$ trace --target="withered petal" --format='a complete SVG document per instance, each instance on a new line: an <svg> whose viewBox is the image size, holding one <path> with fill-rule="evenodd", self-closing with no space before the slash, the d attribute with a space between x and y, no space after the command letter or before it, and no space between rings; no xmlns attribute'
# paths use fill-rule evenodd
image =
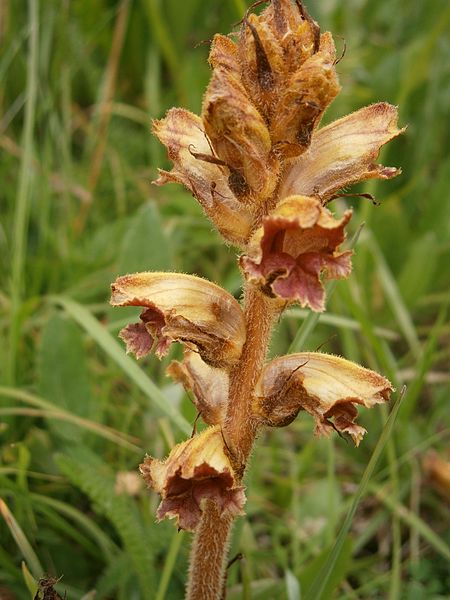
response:
<svg viewBox="0 0 450 600"><path fill-rule="evenodd" d="M401 170L374 164L382 146L405 131L397 128L397 107L383 102L366 107L336 121L314 133L309 149L294 161L285 171L280 185L279 196L283 198L294 194L317 195L324 201L340 188L371 178L389 179L399 174Z"/></svg>
<svg viewBox="0 0 450 600"><path fill-rule="evenodd" d="M238 49L236 45L229 37L220 34L216 34L213 39L210 50L208 61L212 68L223 68L227 70L236 77L239 77L240 71L240 67L238 55Z"/></svg>
<svg viewBox="0 0 450 600"><path fill-rule="evenodd" d="M183 362L172 361L167 370L167 374L179 382L182 383L186 390L192 391L194 398L194 403L204 422L210 425L222 424L225 418L227 405L229 380L228 375L225 371L211 367L202 360L199 355L193 352L185 351Z"/></svg>
<svg viewBox="0 0 450 600"><path fill-rule="evenodd" d="M347 211L341 219L336 220L317 198L300 196L293 196L282 201L263 221L263 225L251 238L247 255L242 255L240 263L246 278L259 286L267 295L290 302L298 302L303 306L308 306L315 311L324 311L325 293L322 283L323 278L335 279L347 277L351 271L351 252L338 252L338 246L345 240L345 227L351 217L351 211Z"/></svg>
<svg viewBox="0 0 450 600"><path fill-rule="evenodd" d="M213 366L228 368L238 360L245 340L245 323L242 310L238 302L227 292L218 286L202 278L178 273L144 272L119 277L112 285L112 296L110 301L113 306L140 306L146 309L141 313L141 319L151 335L157 339L156 354L162 356L167 353L171 341L179 341L200 354L205 362ZM121 334L130 342L130 329ZM142 326L136 329L142 334Z"/></svg>
<svg viewBox="0 0 450 600"><path fill-rule="evenodd" d="M152 351L154 339L143 322L131 324L122 329L119 333L119 337L126 343L127 354L132 353L139 359L146 356Z"/></svg>
<svg viewBox="0 0 450 600"><path fill-rule="evenodd" d="M160 185L171 182L180 183L190 190L200 203L205 212L225 239L236 245L241 245L245 243L251 229L252 215L236 198L229 187L227 180L229 175L225 167L204 160L200 157L212 156L212 151L205 132L201 118L185 109L174 108L168 111L166 117L153 123L153 131L160 141L167 147L168 155L174 166L171 172L159 170L160 176L154 183Z"/></svg>
<svg viewBox="0 0 450 600"><path fill-rule="evenodd" d="M336 70L334 65L335 57L335 48L331 34L325 33L322 37L320 50L307 59L298 70L294 72L284 86L276 105L276 117L272 120L270 129L272 140L284 158L291 158L299 155L304 152L311 142L313 132L326 109L340 91Z"/></svg>
<svg viewBox="0 0 450 600"><path fill-rule="evenodd" d="M158 521L164 518L176 518L178 526L183 529L194 530L200 520L205 500L213 500L222 516L228 515L233 516L243 514L243 507L246 500L243 487L237 484L233 470L224 450L224 443L220 427L215 426L174 447L166 461L160 461L147 456L144 463L140 465L140 470L148 486L161 494L162 501L157 512Z"/></svg>
<svg viewBox="0 0 450 600"><path fill-rule="evenodd" d="M278 180L279 165L276 158L271 155L271 139L265 122L251 101L239 79L227 69L215 68L204 98L202 116L205 130L217 155L227 166L229 172L228 185L236 197L243 202L264 200L271 194Z"/></svg>
<svg viewBox="0 0 450 600"><path fill-rule="evenodd" d="M355 423L358 405L370 408L376 404L387 401L393 388L390 382L384 377L373 371L337 356L312 352L305 352L284 356L271 361L264 369L257 383L255 391L254 412L261 422L273 426L284 426L293 421L300 410L304 410L314 417L316 424L316 434L328 434L333 430L350 435L357 447L366 431Z"/></svg>

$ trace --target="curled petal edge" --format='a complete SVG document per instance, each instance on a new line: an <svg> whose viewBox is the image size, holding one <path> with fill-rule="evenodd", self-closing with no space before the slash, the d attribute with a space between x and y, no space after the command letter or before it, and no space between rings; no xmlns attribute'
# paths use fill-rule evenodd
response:
<svg viewBox="0 0 450 600"><path fill-rule="evenodd" d="M238 485L232 468L224 449L224 443L220 427L215 426L174 447L166 460L160 461L148 456L140 466L140 470L148 486L160 494L162 499L157 511L157 520L160 521L165 518L175 518L179 528L193 531L198 525L206 502L211 501L215 503L221 517L242 515L246 499L243 486Z"/></svg>
<svg viewBox="0 0 450 600"><path fill-rule="evenodd" d="M320 353L297 353L272 360L264 369L256 385L253 408L255 416L264 424L279 427L287 425L293 421L302 409L314 417L316 435L328 435L334 430L341 434L345 433L351 436L357 447L367 431L356 423L358 405L370 408L377 404L388 401L390 394L393 390L391 383L384 377L373 371L337 356Z"/></svg>
<svg viewBox="0 0 450 600"><path fill-rule="evenodd" d="M145 272L119 277L112 285L112 296L110 302L113 306L143 306L139 324L126 326L119 335L127 343L127 350L133 352L139 357L148 354L156 343L155 352L158 357L165 356L172 341L182 342L187 347L199 353L205 362L218 368L227 368L236 363L240 356L245 338L245 324L243 312L238 302L227 292L218 286L204 279L194 276L177 273Z"/></svg>

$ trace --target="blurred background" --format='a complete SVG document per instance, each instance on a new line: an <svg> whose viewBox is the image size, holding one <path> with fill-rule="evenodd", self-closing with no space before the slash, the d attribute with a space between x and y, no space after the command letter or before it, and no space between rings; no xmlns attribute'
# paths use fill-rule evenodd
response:
<svg viewBox="0 0 450 600"><path fill-rule="evenodd" d="M36 580L44 574L62 579L55 588L70 599L124 599L182 598L190 536L176 531L172 522L154 524L157 495L144 490L136 469L145 452L160 458L189 434L196 414L184 392L164 375L168 362L181 353L177 347L161 364L153 356L138 363L126 354L116 334L137 312L108 307L109 287L117 275L140 270L174 270L206 276L240 297L236 249L224 246L192 197L179 186L151 187L157 166L169 167L164 149L150 133L150 122L175 104L198 112L209 75L206 41L216 32L228 33L243 15L245 0L0 0L0 599L33 599ZM317 324L303 309L290 309L277 326L271 352L277 356L300 342L302 348L341 354L387 375L398 389L408 386L391 436L368 483L321 599L437 600L450 597L450 514L449 325L446 319L449 296L449 45L450 8L446 0L312 0L306 5L323 29L333 31L339 52L347 46L338 70L343 90L326 114L325 122L381 99L400 106L400 125L408 125L407 132L382 151L382 164L402 167L403 175L390 182L370 182L356 189L374 194L381 207L362 199L339 200L332 207L339 214L348 204L354 208L353 232L366 223L357 243L352 277L338 284ZM302 415L289 428L267 431L259 440L247 478L248 512L235 527L230 557L244 555L228 570L229 599L304 599L328 555L384 427L390 408L379 407L360 416L369 432L358 450L341 438L315 440L311 420Z"/></svg>

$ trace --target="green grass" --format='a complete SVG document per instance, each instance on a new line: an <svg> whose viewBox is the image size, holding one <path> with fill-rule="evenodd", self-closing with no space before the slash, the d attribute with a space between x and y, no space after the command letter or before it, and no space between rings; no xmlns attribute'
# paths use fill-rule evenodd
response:
<svg viewBox="0 0 450 600"><path fill-rule="evenodd" d="M44 573L63 578L56 588L71 600L80 600L96 589L96 598L178 600L183 592L190 535L179 536L171 523L154 524L157 496L141 488L133 495L116 493L116 474L135 471L145 452L160 457L190 432L195 413L187 397L163 374L172 355L160 364L153 356L139 364L126 355L116 333L135 313L108 307L109 284L117 275L136 270L168 269L201 274L240 296L235 249L224 247L189 194L177 186L151 187L157 166L167 166L164 149L149 133L150 122L176 103L198 112L209 75L206 45L195 45L238 22L247 3L242 0L139 0L70 2L5 1L0 24L0 340L0 597L7 588L18 600L33 598L34 581ZM439 600L450 595L448 505L423 468L423 459L432 448L444 458L450 437L448 364L449 238L448 82L450 9L445 1L407 3L395 0L323 0L308 7L325 29L331 29L348 51L338 67L343 90L326 115L327 121L380 99L399 104L401 125L408 125L407 132L382 152L383 164L403 167L403 175L390 182L371 182L359 188L382 201L379 208L361 199L345 201L354 207L353 236L365 222L356 244L352 278L335 286L325 315L318 318L294 307L277 326L271 350L275 356L297 348L335 352L380 371L406 391L394 424L392 412L375 409L360 416L369 433L358 450L340 439L314 440L311 421L304 416L285 429L266 431L260 438L248 476L247 514L235 526L231 555L244 554L228 572L230 599ZM343 199L334 204L337 212L345 208Z"/></svg>

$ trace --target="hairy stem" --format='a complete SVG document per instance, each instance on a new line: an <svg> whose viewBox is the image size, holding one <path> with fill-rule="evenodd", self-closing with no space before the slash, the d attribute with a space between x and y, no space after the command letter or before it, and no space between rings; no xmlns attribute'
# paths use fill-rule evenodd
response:
<svg viewBox="0 0 450 600"><path fill-rule="evenodd" d="M254 388L264 363L270 338L274 315L274 311L271 300L254 287L246 286L245 295L246 339L239 362L230 374L230 386L227 415L223 430L226 443L231 455L233 465L238 476L242 477L256 434L257 425L252 415L251 405Z"/></svg>
<svg viewBox="0 0 450 600"><path fill-rule="evenodd" d="M242 478L257 432L257 424L252 415L251 407L254 388L264 363L269 342L275 312L270 300L253 287L245 286L245 311L247 335L240 360L230 374L230 386L227 415L223 430L224 439L238 480ZM233 519L221 517L214 503L208 502L196 531L191 556L186 600L218 600L222 597L229 536Z"/></svg>
<svg viewBox="0 0 450 600"><path fill-rule="evenodd" d="M191 559L186 596L186 600L217 600L221 599L224 581L226 561L229 544L229 540L233 519L229 517L222 517L214 502L208 501L203 512L201 520L196 530L191 552Z"/></svg>

